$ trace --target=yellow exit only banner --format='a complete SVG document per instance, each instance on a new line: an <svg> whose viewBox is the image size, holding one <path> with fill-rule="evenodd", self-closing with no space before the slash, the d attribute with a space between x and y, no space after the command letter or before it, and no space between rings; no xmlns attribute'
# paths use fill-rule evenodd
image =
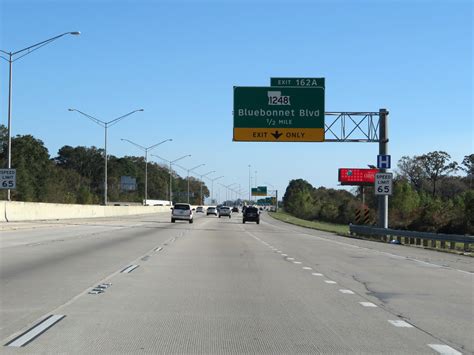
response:
<svg viewBox="0 0 474 355"><path fill-rule="evenodd" d="M323 128L234 128L233 133L233 141L254 141L277 142L323 142L325 137Z"/></svg>

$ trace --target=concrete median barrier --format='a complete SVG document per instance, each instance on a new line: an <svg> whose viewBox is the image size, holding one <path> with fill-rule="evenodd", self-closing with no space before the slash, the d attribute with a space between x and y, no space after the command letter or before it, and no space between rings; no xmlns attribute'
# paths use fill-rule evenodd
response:
<svg viewBox="0 0 474 355"><path fill-rule="evenodd" d="M67 204L41 203L9 201L0 201L0 221L5 222L21 221L44 220L72 219L79 218L111 217L166 212L170 212L170 206L111 206L89 205Z"/></svg>

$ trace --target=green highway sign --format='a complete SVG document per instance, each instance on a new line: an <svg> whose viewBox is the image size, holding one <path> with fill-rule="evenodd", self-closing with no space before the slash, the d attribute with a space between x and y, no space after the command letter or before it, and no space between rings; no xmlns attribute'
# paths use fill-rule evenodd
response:
<svg viewBox="0 0 474 355"><path fill-rule="evenodd" d="M267 187L265 186L259 186L256 188L252 188L251 191L251 195L254 196L267 196Z"/></svg>
<svg viewBox="0 0 474 355"><path fill-rule="evenodd" d="M318 87L234 87L234 141L311 142L324 141L324 124L325 102L324 88Z"/></svg>
<svg viewBox="0 0 474 355"><path fill-rule="evenodd" d="M282 86L287 87L285 86L298 87L320 87L325 88L325 78L271 78L270 86Z"/></svg>

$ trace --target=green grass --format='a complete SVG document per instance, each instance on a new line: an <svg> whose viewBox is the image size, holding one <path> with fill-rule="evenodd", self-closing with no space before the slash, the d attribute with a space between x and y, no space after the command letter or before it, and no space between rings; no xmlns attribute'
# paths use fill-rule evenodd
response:
<svg viewBox="0 0 474 355"><path fill-rule="evenodd" d="M315 229L323 231L336 233L338 234L349 235L349 225L326 223L328 222L311 221L300 219L289 214L284 212L269 212L268 214L272 217L281 221L292 224L308 228Z"/></svg>

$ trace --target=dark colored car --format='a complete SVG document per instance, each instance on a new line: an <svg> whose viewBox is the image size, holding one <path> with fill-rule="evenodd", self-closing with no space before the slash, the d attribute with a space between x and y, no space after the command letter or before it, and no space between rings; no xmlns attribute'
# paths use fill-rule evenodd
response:
<svg viewBox="0 0 474 355"><path fill-rule="evenodd" d="M238 213L239 211L238 207L233 207L232 210L232 212L234 212Z"/></svg>
<svg viewBox="0 0 474 355"><path fill-rule="evenodd" d="M243 213L243 223L250 221L256 222L258 225L260 221L260 215L259 210L255 207L247 207Z"/></svg>

